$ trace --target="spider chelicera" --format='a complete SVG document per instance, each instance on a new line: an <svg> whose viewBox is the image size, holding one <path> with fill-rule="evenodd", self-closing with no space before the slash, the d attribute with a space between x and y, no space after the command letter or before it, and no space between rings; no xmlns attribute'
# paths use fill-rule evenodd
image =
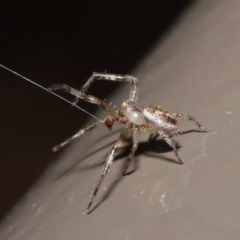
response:
<svg viewBox="0 0 240 240"><path fill-rule="evenodd" d="M178 153L176 144L172 139L173 136L180 135L184 133L178 129L176 118L181 118L189 120L196 124L200 132L207 132L207 129L200 124L194 117L186 114L176 113L170 113L164 110L159 105L153 105L142 107L138 104L138 95L139 91L138 86L138 79L129 75L121 75L101 73L93 73L80 90L77 90L65 84L56 84L49 88L50 91L58 91L58 90L66 92L74 96L75 100L74 104L77 104L79 99L99 106L107 112L107 116L103 122L107 128L111 129L114 123L115 122L119 122L123 127L117 140L113 145L104 165L99 179L90 199L87 209L88 214L90 212L92 204L105 177L109 171L110 167L113 162L116 151L121 147L129 134L129 132L132 136L133 142L123 173L125 175L132 161L139 144L139 135L142 133L149 133L150 138L160 136L173 150L179 164L184 164ZM115 109L111 104L92 95L85 94L86 92L94 80L103 80L119 82L130 82L132 86L130 90L129 98L122 102L120 110ZM66 140L62 143L54 147L53 150L56 151L77 138L96 127L99 123L95 123L83 129L81 129L71 137Z"/></svg>

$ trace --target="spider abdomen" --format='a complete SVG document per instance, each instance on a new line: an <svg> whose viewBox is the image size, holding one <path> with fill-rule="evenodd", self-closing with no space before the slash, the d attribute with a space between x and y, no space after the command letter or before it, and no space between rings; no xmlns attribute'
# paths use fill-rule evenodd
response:
<svg viewBox="0 0 240 240"><path fill-rule="evenodd" d="M153 126L157 129L164 131L169 132L173 131L177 129L177 125L176 127L177 122L174 116L173 116L168 112L164 110L158 106L148 106L143 109L143 114L145 118L147 123L151 124Z"/></svg>

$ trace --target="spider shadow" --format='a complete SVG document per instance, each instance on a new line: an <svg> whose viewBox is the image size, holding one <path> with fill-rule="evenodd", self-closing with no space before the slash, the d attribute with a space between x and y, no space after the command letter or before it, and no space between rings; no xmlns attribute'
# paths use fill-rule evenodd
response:
<svg viewBox="0 0 240 240"><path fill-rule="evenodd" d="M164 153L167 152L172 151L172 150L164 140L160 139L153 139L151 142L147 141L139 144L139 146L135 154L135 156L137 156L146 152L149 152L152 148L152 152ZM90 157L112 145L115 141L113 141L105 145L83 156L79 160L75 162L56 177L55 176L55 180L57 180L63 177L69 173L73 171L73 169L76 169L79 164L90 158ZM129 137L126 141L126 146L121 149L118 154L115 158L115 161L127 156L130 150L131 146L130 144L132 143L130 138ZM97 166L103 165L104 161L104 160L97 164L89 166L90 167L82 167L81 170L85 170L89 168L99 167ZM119 130L118 130L110 132L105 138L120 132ZM177 162L173 160L173 159L161 156L161 158L167 161L172 162ZM183 132L183 134L184 134L192 132L202 132L198 130L188 130ZM148 156L156 157L160 156L150 155L148 153ZM177 144L177 148L181 147L179 146L181 145ZM96 140L99 141L103 138ZM106 155L104 159L106 159ZM78 171L80 171L79 168Z"/></svg>
<svg viewBox="0 0 240 240"><path fill-rule="evenodd" d="M170 152L173 150L163 139L154 138L150 141L140 142L137 150L134 156L133 165L133 170L129 171L124 175L123 175L125 164L124 160L121 168L116 177L110 185L108 189L98 202L92 208L88 213L90 214L93 211L106 200L107 200L123 177L131 174L139 168L139 161L137 157L140 155L144 155L156 158L161 158L161 159L169 162L178 163L174 158L168 158L159 154ZM89 166L81 167L81 169L77 168L78 165L97 153L111 146L115 141L113 141L87 154L80 159L74 163L67 169L58 175L54 180L58 180L71 172L75 169L77 169L77 172L99 167L103 165L107 156L102 157L103 160L93 165ZM124 147L119 150L118 153L114 159L114 162L119 160L128 156L132 145L132 138L128 138ZM199 130L188 130L183 132L183 134L194 132L202 132ZM175 142L177 149L181 148L181 146L176 140L172 140ZM120 131L115 131L115 133L118 132ZM114 133L109 133L111 135Z"/></svg>

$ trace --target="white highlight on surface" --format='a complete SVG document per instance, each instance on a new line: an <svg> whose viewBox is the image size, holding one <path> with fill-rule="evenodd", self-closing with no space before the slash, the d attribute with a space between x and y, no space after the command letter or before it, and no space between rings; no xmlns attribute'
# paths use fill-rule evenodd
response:
<svg viewBox="0 0 240 240"><path fill-rule="evenodd" d="M46 208L46 205L42 205L38 207L36 211L36 214L39 215L43 213Z"/></svg>
<svg viewBox="0 0 240 240"><path fill-rule="evenodd" d="M231 111L226 111L227 116L228 115L232 115L234 113ZM233 123L231 119L229 122L229 124L232 124Z"/></svg>
<svg viewBox="0 0 240 240"><path fill-rule="evenodd" d="M201 150L202 150L200 154L193 159L193 163L194 162L202 158L206 158L207 154L207 141L210 136L217 134L217 131L213 132L210 132L205 135L202 140L201 145Z"/></svg>
<svg viewBox="0 0 240 240"><path fill-rule="evenodd" d="M166 212L168 212L168 210L166 206L165 200L166 194L166 192L165 192L161 195L160 200L161 205L165 211Z"/></svg>
<svg viewBox="0 0 240 240"><path fill-rule="evenodd" d="M31 203L33 204L31 205L33 209L37 207L37 203L33 202L35 203Z"/></svg>
<svg viewBox="0 0 240 240"><path fill-rule="evenodd" d="M169 194L168 200L166 200L167 193L165 192L162 194L161 195L159 201L161 205L161 206L165 213L169 212L170 211L175 211L181 208L182 206L182 201L178 193L177 192L173 192Z"/></svg>
<svg viewBox="0 0 240 240"><path fill-rule="evenodd" d="M145 190L143 188L140 192L141 195L144 194Z"/></svg>
<svg viewBox="0 0 240 240"><path fill-rule="evenodd" d="M74 199L75 195L74 191L73 193L72 191L67 198L70 202L71 201Z"/></svg>

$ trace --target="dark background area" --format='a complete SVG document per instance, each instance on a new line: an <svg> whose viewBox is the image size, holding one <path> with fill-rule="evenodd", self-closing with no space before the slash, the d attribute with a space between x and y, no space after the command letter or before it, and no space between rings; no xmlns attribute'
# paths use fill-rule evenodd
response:
<svg viewBox="0 0 240 240"><path fill-rule="evenodd" d="M47 87L54 83L61 82L78 88L95 71L125 74L129 74L160 38L176 23L182 12L195 1L191 0L175 1L151 1L134 3L98 1L65 2L39 1L9 1L1 4L0 13L1 36L0 41L0 63ZM0 220L14 204L38 178L50 163L56 159L57 154L51 152L51 148L69 136L86 122L88 116L64 103L49 94L0 68L1 87L0 92L1 100L0 104L1 112L1 136L0 187L1 191L0 210ZM96 83L90 92L104 99L116 89L118 85L111 83ZM81 103L81 106L91 111L96 110L91 106Z"/></svg>

